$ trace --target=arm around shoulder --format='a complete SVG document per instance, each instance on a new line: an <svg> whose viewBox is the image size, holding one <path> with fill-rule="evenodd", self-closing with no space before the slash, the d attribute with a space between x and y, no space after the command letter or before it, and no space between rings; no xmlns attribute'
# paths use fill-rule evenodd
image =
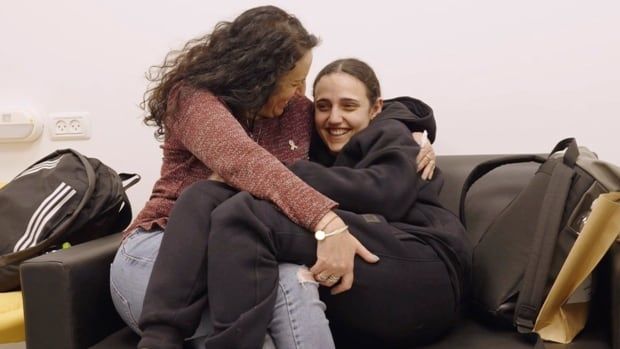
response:
<svg viewBox="0 0 620 349"><path fill-rule="evenodd" d="M279 207L291 220L309 229L313 229L321 218L337 204L305 183L289 170L273 155L253 141L239 122L217 98L207 91L197 91L185 101L190 105L179 108L182 112L174 124L173 134L183 146L207 167L220 176L230 185L239 190L247 191L258 198L269 200Z"/></svg>

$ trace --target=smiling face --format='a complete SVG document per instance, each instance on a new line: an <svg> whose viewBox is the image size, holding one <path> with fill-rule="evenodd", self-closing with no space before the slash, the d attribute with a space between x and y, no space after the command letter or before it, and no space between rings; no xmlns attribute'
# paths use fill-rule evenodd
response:
<svg viewBox="0 0 620 349"><path fill-rule="evenodd" d="M284 112L284 110L290 100L297 95L305 95L305 81L309 71L312 61L312 53L310 49L295 65L293 69L279 79L275 90L269 97L266 103L261 108L258 113L259 116L263 118L271 118L280 117Z"/></svg>
<svg viewBox="0 0 620 349"><path fill-rule="evenodd" d="M367 127L372 119L381 111L382 101L379 97L372 104L369 99L366 86L363 82L351 75L340 71L331 73L321 76L315 84L314 91L315 119L315 126L321 138L333 154L338 153L349 141L354 135Z"/></svg>

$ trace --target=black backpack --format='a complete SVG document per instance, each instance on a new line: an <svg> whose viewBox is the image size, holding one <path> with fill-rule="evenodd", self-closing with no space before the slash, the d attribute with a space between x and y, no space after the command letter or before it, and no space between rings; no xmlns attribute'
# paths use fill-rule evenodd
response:
<svg viewBox="0 0 620 349"><path fill-rule="evenodd" d="M61 248L64 243L77 244L123 230L131 221L132 212L125 190L139 181L140 177L134 174L119 174L98 160L86 157L72 149L55 151L33 164L0 189L0 291L9 291L19 288L19 264L25 260L49 251Z"/></svg>
<svg viewBox="0 0 620 349"><path fill-rule="evenodd" d="M597 159L596 155L586 148L578 147L574 138L568 138L558 143L547 158L537 155L527 155L497 158L481 164L474 168L464 183L460 204L460 217L465 226L467 216L479 216L487 213L475 212L473 189L477 189L485 197L489 197L488 191L499 194L514 183L502 183L503 188L497 187L497 179L485 182L485 177L493 175L492 171L506 165L518 166L511 169L520 171L534 163L540 164L533 176L523 188L487 226L477 227L473 235L480 235L480 240L476 242L473 254L471 301L474 310L516 326L520 333L530 333L545 299L590 211L591 204L601 193L620 190L620 168ZM467 197L472 188L472 196Z"/></svg>

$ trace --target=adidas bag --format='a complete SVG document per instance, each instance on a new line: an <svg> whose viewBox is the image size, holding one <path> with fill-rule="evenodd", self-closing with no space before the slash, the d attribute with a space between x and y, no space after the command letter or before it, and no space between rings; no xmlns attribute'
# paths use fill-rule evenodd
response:
<svg viewBox="0 0 620 349"><path fill-rule="evenodd" d="M549 291L590 212L591 204L600 194L620 190L620 168L597 159L596 155L584 147L578 147L575 139L569 138L558 143L547 158L534 155L503 157L483 163L474 168L465 182L462 192L460 208L461 219L466 225L466 216L477 214L468 210L467 193L474 183L485 191L485 175L497 168L505 165L530 166L532 162L540 164L535 174L520 192L494 219L484 231L474 249L472 269L472 304L474 309L516 325L519 332L530 333L543 302ZM499 192L501 188L493 189Z"/></svg>
<svg viewBox="0 0 620 349"><path fill-rule="evenodd" d="M131 209L125 190L139 181L140 176L132 174L118 174L97 159L86 157L74 150L67 149L56 151L33 164L0 189L0 292L19 289L19 264L23 261L51 250L58 249L66 242L76 244L120 231L128 225L131 219Z"/></svg>

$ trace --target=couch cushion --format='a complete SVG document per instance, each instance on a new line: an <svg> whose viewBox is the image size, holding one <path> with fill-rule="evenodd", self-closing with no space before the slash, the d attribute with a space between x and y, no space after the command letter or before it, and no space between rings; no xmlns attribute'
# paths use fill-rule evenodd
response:
<svg viewBox="0 0 620 349"><path fill-rule="evenodd" d="M530 349L534 347L534 343L521 336L515 331L510 329L499 327L489 327L471 318L463 318L445 337L434 343L423 347L429 349L448 349L457 348L461 349L486 348L511 349Z"/></svg>
<svg viewBox="0 0 620 349"><path fill-rule="evenodd" d="M0 293L0 343L23 342L25 338L24 319L22 296L22 291L16 291L14 292L6 292Z"/></svg>
<svg viewBox="0 0 620 349"><path fill-rule="evenodd" d="M611 345L608 342L608 337L606 329L607 323L602 321L591 323L580 333L571 344L560 344L545 342L543 346L536 346L536 342L535 338L521 335L514 329L489 325L469 317L461 320L454 329L443 338L432 344L420 347L426 349L451 349L455 348L464 349L484 349L488 348L509 349L524 349L528 348L555 349L611 349Z"/></svg>
<svg viewBox="0 0 620 349"><path fill-rule="evenodd" d="M139 340L139 336L128 327L125 327L120 330L111 334L100 342L89 348L94 349L135 349L137 346Z"/></svg>
<svg viewBox="0 0 620 349"><path fill-rule="evenodd" d="M435 343L420 347L426 349L489 349L493 348L504 349L530 349L535 347L535 342L519 334L514 330L489 326L471 318L463 318L452 331ZM610 344L606 342L607 337L603 328L604 323L599 323L588 327L577 337L573 343L565 345L545 342L544 349L611 349ZM136 348L139 338L128 326L108 336L90 349L132 349Z"/></svg>

